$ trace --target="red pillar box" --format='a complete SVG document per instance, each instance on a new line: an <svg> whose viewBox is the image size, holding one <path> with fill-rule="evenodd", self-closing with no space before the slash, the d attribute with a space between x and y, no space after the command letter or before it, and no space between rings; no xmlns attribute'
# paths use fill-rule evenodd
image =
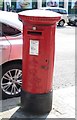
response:
<svg viewBox="0 0 77 120"><path fill-rule="evenodd" d="M52 107L52 84L53 74L54 60L55 42L55 30L56 22L60 19L60 15L56 13L50 11L38 10L27 10L29 11L24 11L19 14L19 18L23 23L23 55L22 62L23 60L22 69L22 85L21 100L21 104L23 109L27 112L35 114L42 114L46 113L50 111Z"/></svg>

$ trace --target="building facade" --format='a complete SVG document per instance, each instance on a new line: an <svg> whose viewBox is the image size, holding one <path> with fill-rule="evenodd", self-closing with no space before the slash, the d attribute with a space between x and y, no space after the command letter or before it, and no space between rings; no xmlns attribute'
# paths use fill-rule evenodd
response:
<svg viewBox="0 0 77 120"><path fill-rule="evenodd" d="M17 10L18 9L17 6L17 1L21 1L22 4L22 1L26 1L26 4L24 8L19 9L20 11L24 9L34 9L42 7L50 6L54 6L52 7L56 6L66 8L66 9L68 13L69 14L74 13L75 10L73 9L76 8L77 10L77 0L0 0L0 9L2 4L2 6L3 10L5 10L9 11L10 7L12 10Z"/></svg>
<svg viewBox="0 0 77 120"><path fill-rule="evenodd" d="M64 8L67 10L68 14L71 14L75 12L76 10L77 12L77 0L46 0L45 3L43 1L42 6L56 6ZM77 13L76 12L76 14L77 14Z"/></svg>

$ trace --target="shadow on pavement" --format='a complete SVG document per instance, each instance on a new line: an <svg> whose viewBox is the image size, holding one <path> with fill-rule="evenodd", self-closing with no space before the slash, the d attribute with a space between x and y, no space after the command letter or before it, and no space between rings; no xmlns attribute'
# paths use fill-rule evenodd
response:
<svg viewBox="0 0 77 120"><path fill-rule="evenodd" d="M3 100L0 101L2 105L0 106L2 107L1 110L3 112L7 111L11 109L15 108L15 107L20 105L20 97L15 97L17 98L14 98Z"/></svg>
<svg viewBox="0 0 77 120"><path fill-rule="evenodd" d="M10 116L9 114L8 117L11 116L9 119L10 120L24 120L22 119L27 120L46 120L46 119L49 114L48 112L48 114L40 115L32 115L25 112L21 109L20 98L21 97L16 97L18 98L14 98L0 101L3 103L1 103L2 105L2 112L4 112L4 113L8 111L9 111Z"/></svg>
<svg viewBox="0 0 77 120"><path fill-rule="evenodd" d="M22 119L27 120L46 120L47 117L49 113L44 115L32 115L25 112L20 108L11 116L12 117L8 120L22 120L20 119L24 120Z"/></svg>

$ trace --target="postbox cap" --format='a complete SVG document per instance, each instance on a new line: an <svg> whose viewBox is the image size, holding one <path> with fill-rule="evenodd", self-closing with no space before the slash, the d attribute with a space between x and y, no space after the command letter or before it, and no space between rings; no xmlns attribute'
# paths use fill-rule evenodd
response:
<svg viewBox="0 0 77 120"><path fill-rule="evenodd" d="M61 16L61 15L57 13L52 11L42 10L37 9L35 10L27 10L19 13L19 19L23 22L25 22L33 24L45 24L43 25L48 24L54 24L58 21L60 20Z"/></svg>

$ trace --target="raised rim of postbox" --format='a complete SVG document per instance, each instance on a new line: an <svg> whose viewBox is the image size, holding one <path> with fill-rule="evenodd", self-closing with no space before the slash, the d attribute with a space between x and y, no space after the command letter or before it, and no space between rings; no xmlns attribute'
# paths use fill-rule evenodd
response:
<svg viewBox="0 0 77 120"><path fill-rule="evenodd" d="M61 16L61 15L52 11L42 10L27 10L22 12L21 12L17 15L19 16L19 20L20 20L24 23L25 22L35 24L54 24L60 20Z"/></svg>

